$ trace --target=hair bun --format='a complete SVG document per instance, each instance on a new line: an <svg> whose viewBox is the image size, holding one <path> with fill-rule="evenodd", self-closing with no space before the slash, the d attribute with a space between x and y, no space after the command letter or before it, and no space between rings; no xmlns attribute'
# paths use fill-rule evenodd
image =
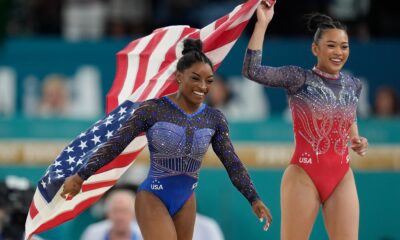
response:
<svg viewBox="0 0 400 240"><path fill-rule="evenodd" d="M194 51L198 52L202 52L203 45L201 40L197 39L193 39L187 38L189 39L185 39L183 43L184 47L182 51L182 55L186 55L184 54Z"/></svg>
<svg viewBox="0 0 400 240"><path fill-rule="evenodd" d="M307 20L307 27L310 31L314 32L315 31L322 25L332 25L333 23L333 19L330 17L326 15L319 13L313 13L306 16Z"/></svg>

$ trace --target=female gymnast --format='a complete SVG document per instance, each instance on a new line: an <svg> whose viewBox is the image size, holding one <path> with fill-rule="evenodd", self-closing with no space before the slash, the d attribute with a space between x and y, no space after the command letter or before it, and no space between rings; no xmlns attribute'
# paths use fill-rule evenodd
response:
<svg viewBox="0 0 400 240"><path fill-rule="evenodd" d="M295 66L272 67L261 65L262 53L265 32L274 14L274 7L267 7L263 1L257 10L257 21L251 38L249 42L243 65L243 75L252 80L269 87L280 87L286 90L292 114L295 140L295 150L291 160L291 164L285 170L281 184L281 239L309 239L310 234L321 204L325 225L330 239L338 239L343 240L358 239L359 213L359 203L353 173L349 165L348 141L356 153L362 156L366 153L368 143L367 139L359 136L356 120L356 108L362 85L360 80L340 72L349 57L349 42L347 32L342 24L325 15L317 14L311 15L307 26L315 32L311 48L313 54L317 59L316 65L311 69L305 69Z"/></svg>
<svg viewBox="0 0 400 240"><path fill-rule="evenodd" d="M144 101L127 122L110 141L101 147L76 174L70 177L65 181L62 196L74 196L79 193L83 181L87 179L99 169L117 157L131 141L142 132L146 132L150 154L150 169L147 177L139 187L135 206L137 219L144 239L148 240L176 239L181 240L192 239L196 210L196 203L194 191L197 185L201 163L210 143L225 167L232 182L250 203L254 212L261 221L265 218L264 230L268 228L272 220L269 210L260 199L246 169L236 154L229 136L228 123L221 112L204 104L205 97L213 83L213 66L210 60L202 51L202 44L201 40L185 39L182 55L177 64L176 80L179 87L177 93L160 98Z"/></svg>

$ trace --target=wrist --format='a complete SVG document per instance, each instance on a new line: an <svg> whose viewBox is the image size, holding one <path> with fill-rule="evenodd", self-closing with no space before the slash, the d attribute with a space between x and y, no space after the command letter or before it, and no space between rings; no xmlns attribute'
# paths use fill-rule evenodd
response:
<svg viewBox="0 0 400 240"><path fill-rule="evenodd" d="M255 28L261 29L265 31L268 27L269 23L270 22L263 22L257 21L255 25Z"/></svg>
<svg viewBox="0 0 400 240"><path fill-rule="evenodd" d="M77 181L81 183L83 183L84 179L85 181L84 176L83 178L80 174L79 176L79 173L75 173L73 176L73 178Z"/></svg>

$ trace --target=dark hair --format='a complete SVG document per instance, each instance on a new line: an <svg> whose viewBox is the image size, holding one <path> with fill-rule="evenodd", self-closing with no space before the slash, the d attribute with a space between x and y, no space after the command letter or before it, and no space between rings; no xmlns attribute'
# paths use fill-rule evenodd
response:
<svg viewBox="0 0 400 240"><path fill-rule="evenodd" d="M338 29L342 30L347 31L347 29L345 25L340 22L333 19L329 16L319 13L314 13L306 15L307 21L307 27L310 31L315 32L313 40L315 44L316 43L320 40L323 34L326 30L334 29Z"/></svg>
<svg viewBox="0 0 400 240"><path fill-rule="evenodd" d="M202 49L203 45L201 40L197 39L193 39L187 38L189 39L185 39L183 43L184 47L182 51L182 55L183 55L179 60L177 64L177 70L181 72L182 72L186 69L191 67L194 64L198 62L202 62L210 65L211 69L214 70L213 65L211 61L202 51Z"/></svg>

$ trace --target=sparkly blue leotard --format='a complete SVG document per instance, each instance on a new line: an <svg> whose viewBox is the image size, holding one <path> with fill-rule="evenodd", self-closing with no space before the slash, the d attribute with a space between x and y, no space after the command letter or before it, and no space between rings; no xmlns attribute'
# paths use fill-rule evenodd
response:
<svg viewBox="0 0 400 240"><path fill-rule="evenodd" d="M98 150L78 172L82 178L86 179L121 153L132 140L142 132L146 132L150 156L150 168L147 179L140 186L138 191L148 191L160 198L167 208L171 216L175 215L192 194L197 184L200 167L203 157L211 143L214 151L220 159L227 170L231 181L250 203L259 198L247 171L236 154L229 138L229 132L226 119L220 111L203 104L195 113L191 114L186 113L167 97L163 97L159 99L148 100L143 103L112 138Z"/></svg>

